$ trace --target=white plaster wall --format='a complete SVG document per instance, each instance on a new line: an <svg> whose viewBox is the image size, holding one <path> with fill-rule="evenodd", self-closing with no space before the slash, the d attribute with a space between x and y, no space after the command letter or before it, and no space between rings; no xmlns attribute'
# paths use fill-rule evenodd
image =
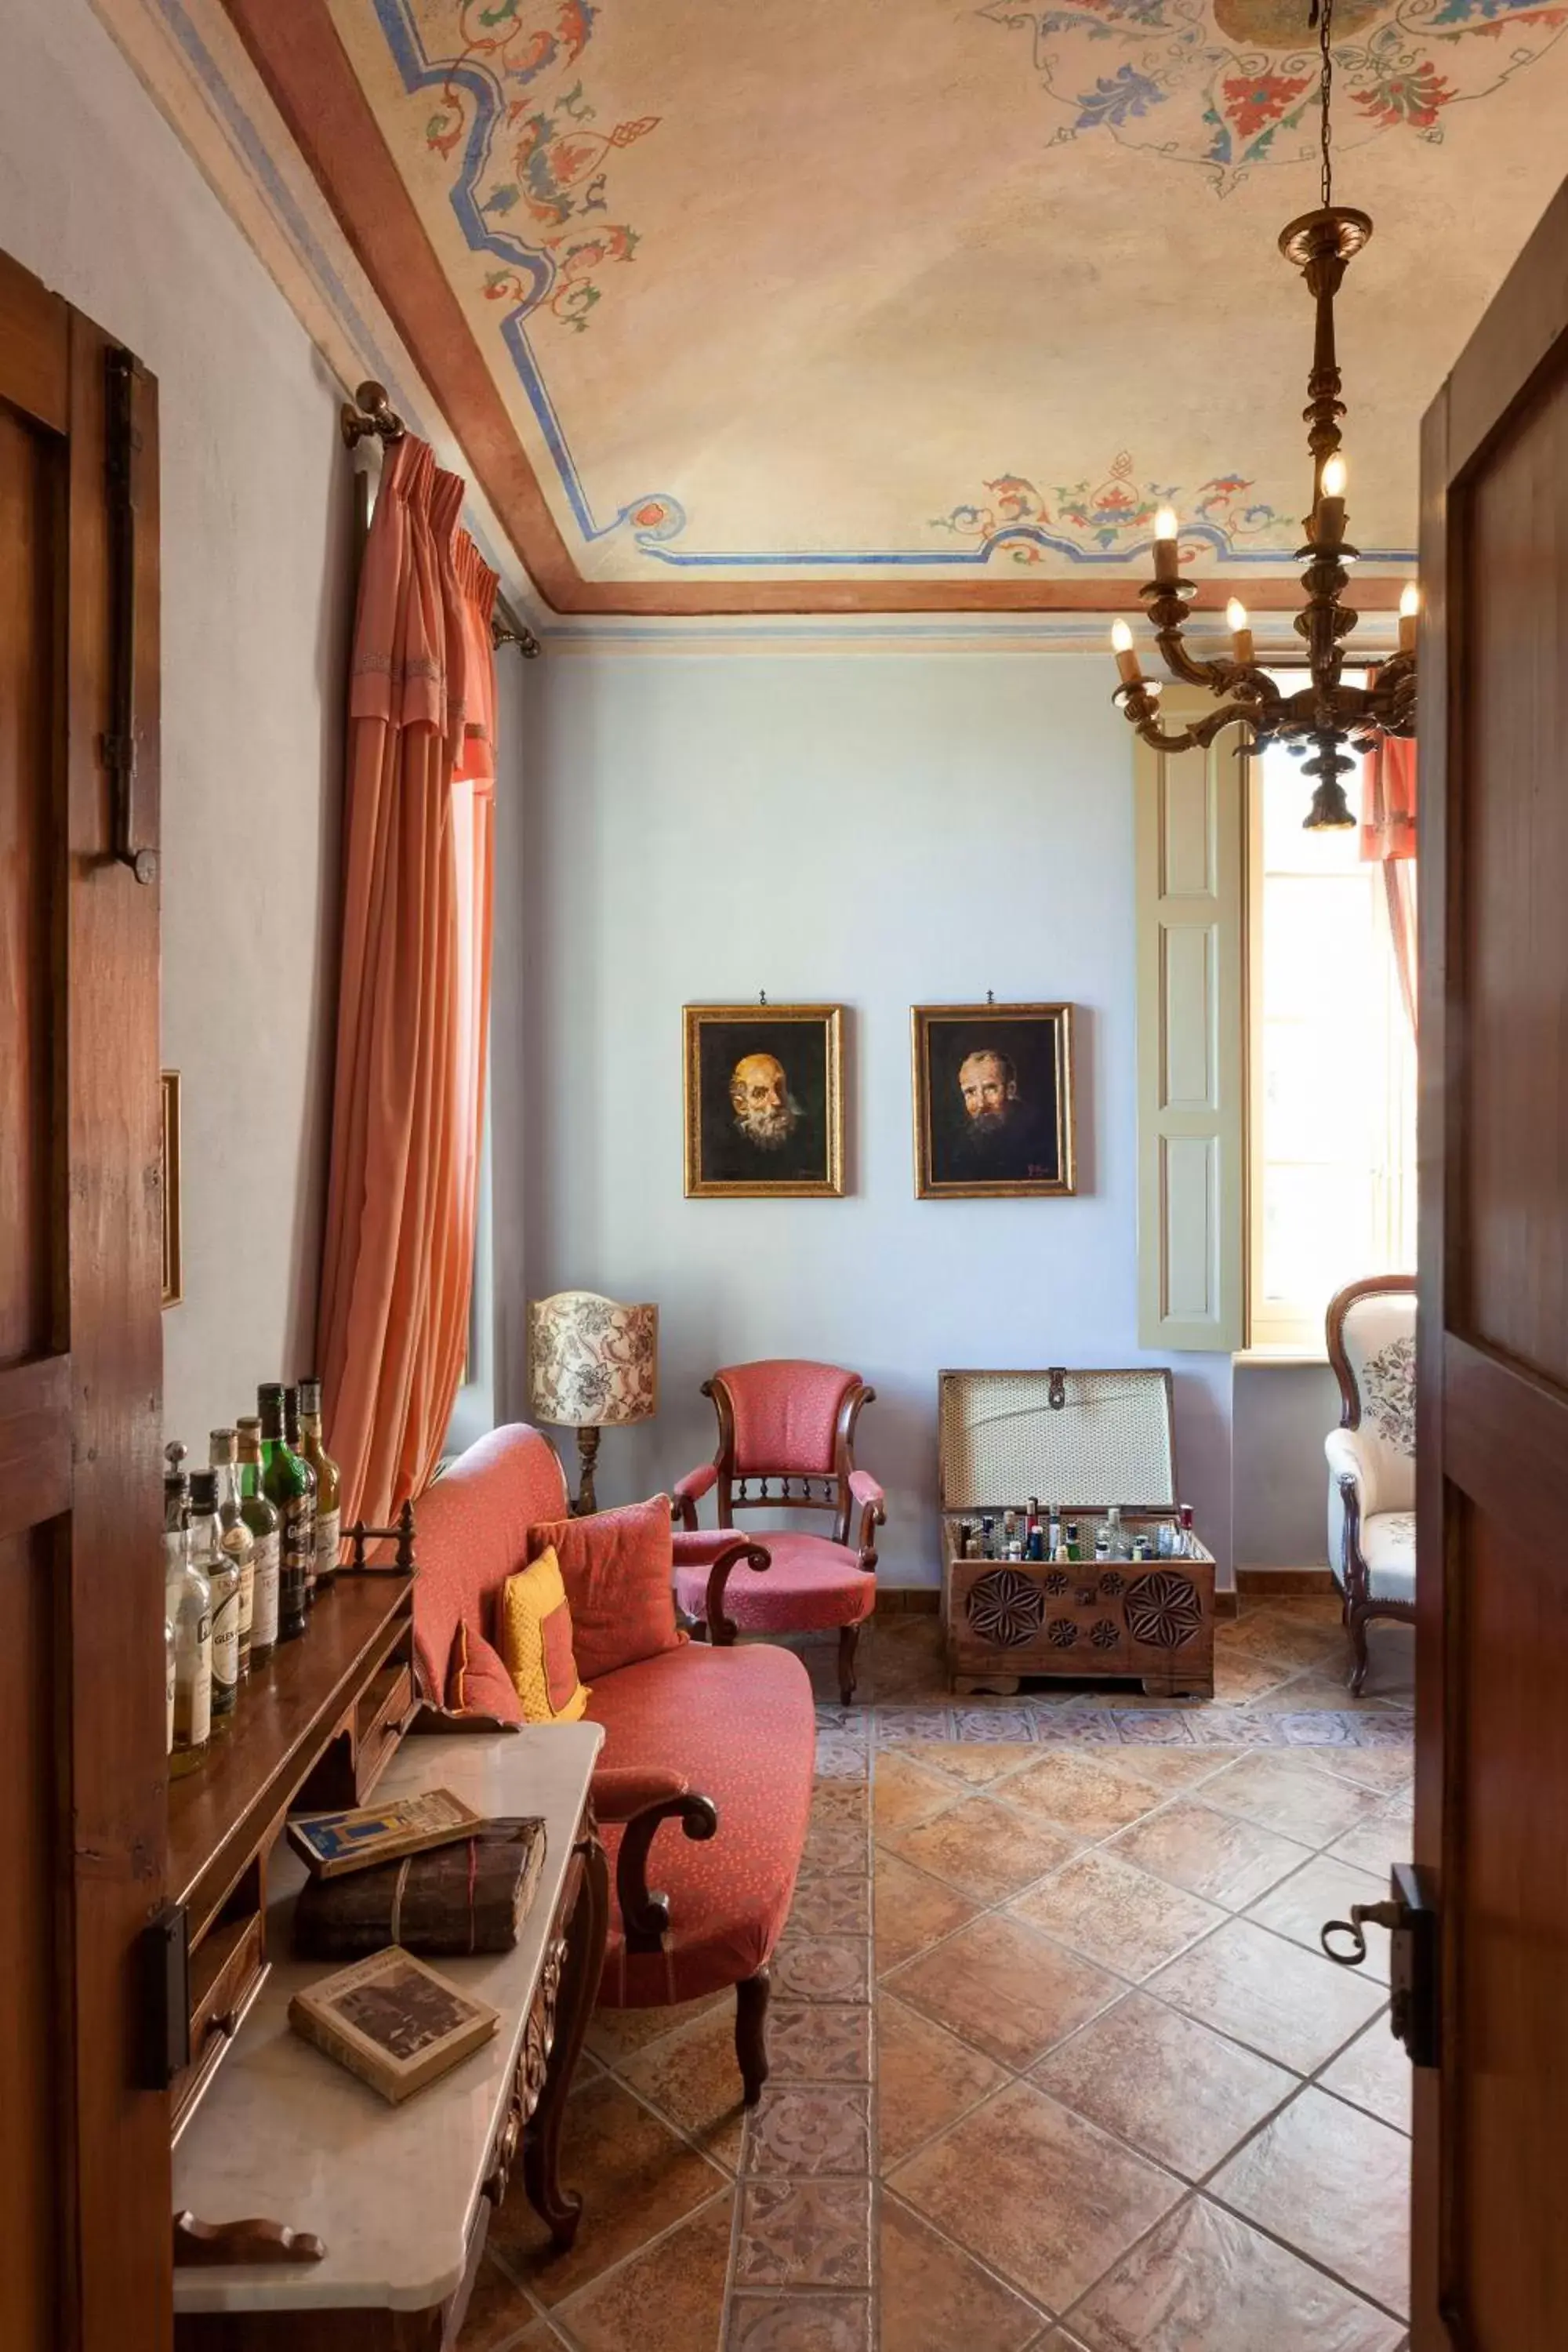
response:
<svg viewBox="0 0 1568 2352"><path fill-rule="evenodd" d="M1327 1466L1323 1454L1323 1437L1339 1423L1341 1403L1336 1379L1327 1364L1242 1364L1236 1368L1234 1421L1236 1461L1235 1557L1239 1568L1281 1569L1327 1566Z"/></svg>
<svg viewBox="0 0 1568 2352"><path fill-rule="evenodd" d="M292 313L84 0L7 0L0 16L0 247L130 345L159 379L162 457L163 829L163 1060L184 1072L184 1303L164 1315L165 1424L204 1459L207 1427L253 1407L257 1382L309 1368L318 1266L337 906L336 830L343 671L353 572L349 468L334 422L340 397Z"/></svg>
<svg viewBox="0 0 1568 2352"><path fill-rule="evenodd" d="M1136 1364L1131 784L1126 730L1110 705L1108 659L961 653L702 657L547 654L531 686L526 835L501 920L521 922L511 962L524 996L519 1023L497 1046L497 1103L527 1093L521 1206L498 1198L496 1221L520 1216L524 1247L501 1264L533 1296L578 1283L661 1305L661 1402L655 1423L605 1438L599 1492L612 1500L650 1491L711 1451L712 1419L698 1384L721 1362L792 1352L853 1364L878 1388L859 1451L890 1492L882 1558L890 1582L936 1580L936 1374L942 1367ZM919 1202L913 1197L909 1019L912 1003L984 999L1070 999L1078 1006L1079 1197L1041 1202ZM681 1004L756 998L838 1000L848 1005L847 1199L689 1202L681 1196ZM1230 1360L1194 1356L1175 1360L1180 1485L1221 1559L1230 1556ZM521 1409L514 1366L505 1405Z"/></svg>

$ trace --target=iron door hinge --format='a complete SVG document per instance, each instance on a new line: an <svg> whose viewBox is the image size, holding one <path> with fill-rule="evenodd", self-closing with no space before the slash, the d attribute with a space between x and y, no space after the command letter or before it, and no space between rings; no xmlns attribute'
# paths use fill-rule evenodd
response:
<svg viewBox="0 0 1568 2352"><path fill-rule="evenodd" d="M1438 2063L1438 1916L1418 1868L1414 1864L1396 1864L1392 1867L1390 1897L1377 1904L1352 1906L1348 1920L1329 1921L1321 1931L1321 1944L1327 1956L1340 1966L1359 1967L1367 1958L1366 1925L1384 1927L1391 1935L1391 2031L1404 2045L1413 2065L1431 2067ZM1349 1948L1337 1948L1334 1937L1349 1938Z"/></svg>
<svg viewBox="0 0 1568 2352"><path fill-rule="evenodd" d="M182 1904L164 1904L142 1933L142 2088L165 2091L191 2062L189 1916Z"/></svg>

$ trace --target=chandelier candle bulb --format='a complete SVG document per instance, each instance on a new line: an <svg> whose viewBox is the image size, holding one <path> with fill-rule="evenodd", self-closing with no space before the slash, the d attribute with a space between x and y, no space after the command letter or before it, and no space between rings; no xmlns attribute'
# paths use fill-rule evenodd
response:
<svg viewBox="0 0 1568 2352"><path fill-rule="evenodd" d="M1247 609L1238 599L1233 597L1228 600L1226 607L1226 624L1231 635L1234 658L1238 665L1249 665L1254 659L1254 641Z"/></svg>
<svg viewBox="0 0 1568 2352"><path fill-rule="evenodd" d="M1154 572L1156 583L1163 587L1173 584L1178 577L1179 554L1178 539L1178 520L1173 509L1167 505L1158 509L1154 527Z"/></svg>
<svg viewBox="0 0 1568 2352"><path fill-rule="evenodd" d="M1417 584L1410 582L1402 592L1399 605L1398 652L1413 654L1415 650L1420 599Z"/></svg>
<svg viewBox="0 0 1568 2352"><path fill-rule="evenodd" d="M1130 626L1124 620L1118 618L1112 624L1111 639L1120 676L1124 684L1135 685L1141 682L1141 669Z"/></svg>

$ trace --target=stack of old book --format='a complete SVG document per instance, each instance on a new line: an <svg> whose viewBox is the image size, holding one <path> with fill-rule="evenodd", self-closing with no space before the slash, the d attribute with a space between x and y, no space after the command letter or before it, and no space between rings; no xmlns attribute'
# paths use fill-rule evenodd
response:
<svg viewBox="0 0 1568 2352"><path fill-rule="evenodd" d="M294 1910L294 1947L298 1958L354 1963L293 1996L289 2017L295 2031L396 2103L443 2074L495 2033L499 2013L426 1965L417 1955L457 1956L505 1951L516 1944L545 1859L545 1824L536 1817L484 1819L444 1788L374 1807L297 1817L288 1833L310 1873Z"/></svg>

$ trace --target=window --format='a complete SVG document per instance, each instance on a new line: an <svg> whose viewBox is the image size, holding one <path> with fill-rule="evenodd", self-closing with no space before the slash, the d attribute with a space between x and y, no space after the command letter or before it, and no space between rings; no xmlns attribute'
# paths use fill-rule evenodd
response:
<svg viewBox="0 0 1568 2352"><path fill-rule="evenodd" d="M1258 1349L1321 1349L1326 1303L1339 1286L1365 1274L1409 1269L1415 1265L1415 1045L1401 991L1382 864L1362 859L1359 830L1310 833L1300 824L1310 790L1298 761L1277 745L1248 761L1248 1040L1249 1343ZM1359 767L1346 781L1347 797L1359 816L1363 779Z"/></svg>

